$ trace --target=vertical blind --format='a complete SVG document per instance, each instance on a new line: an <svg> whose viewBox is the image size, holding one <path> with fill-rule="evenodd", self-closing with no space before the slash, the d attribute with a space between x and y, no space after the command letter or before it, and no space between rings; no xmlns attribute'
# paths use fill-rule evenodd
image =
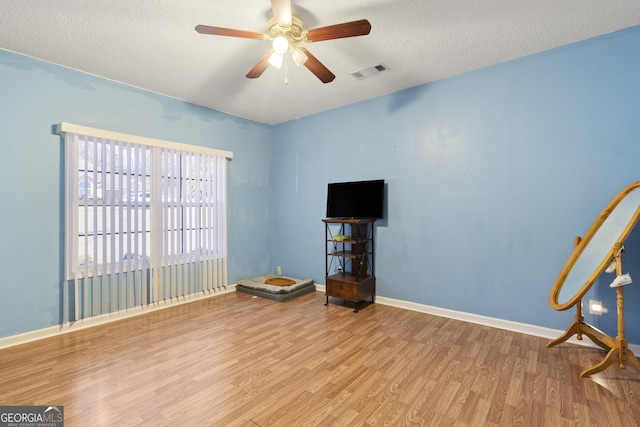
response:
<svg viewBox="0 0 640 427"><path fill-rule="evenodd" d="M233 156L230 152L121 134L61 122L58 130L65 142L66 231L65 240L65 273L68 293L65 297L66 320L71 321L194 296L203 293L209 293L227 285L226 194L226 161Z"/></svg>

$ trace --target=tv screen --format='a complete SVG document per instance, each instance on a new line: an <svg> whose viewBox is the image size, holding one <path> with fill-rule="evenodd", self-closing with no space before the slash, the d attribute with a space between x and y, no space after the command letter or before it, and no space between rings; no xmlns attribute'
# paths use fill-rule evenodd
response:
<svg viewBox="0 0 640 427"><path fill-rule="evenodd" d="M328 183L326 218L361 218L382 219L384 208L384 180L372 180L368 181Z"/></svg>

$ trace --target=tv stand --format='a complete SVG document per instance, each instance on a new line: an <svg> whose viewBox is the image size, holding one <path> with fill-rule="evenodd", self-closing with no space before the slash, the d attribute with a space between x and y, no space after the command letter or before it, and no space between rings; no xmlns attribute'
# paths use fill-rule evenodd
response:
<svg viewBox="0 0 640 427"><path fill-rule="evenodd" d="M373 225L376 219L347 219L329 218L323 220L325 227L326 255L325 260L326 301L325 306L329 305L329 297L339 298L354 303L354 313L358 313L358 303L366 298L371 296L371 303L375 303L375 274L374 240Z"/></svg>

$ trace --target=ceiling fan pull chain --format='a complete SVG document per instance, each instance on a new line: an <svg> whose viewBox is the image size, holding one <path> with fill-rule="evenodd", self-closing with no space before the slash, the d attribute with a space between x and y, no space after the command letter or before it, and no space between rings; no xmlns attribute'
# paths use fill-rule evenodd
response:
<svg viewBox="0 0 640 427"><path fill-rule="evenodd" d="M285 56L284 60L285 64L284 63L285 69L285 77L284 84L287 85L288 85L288 58Z"/></svg>

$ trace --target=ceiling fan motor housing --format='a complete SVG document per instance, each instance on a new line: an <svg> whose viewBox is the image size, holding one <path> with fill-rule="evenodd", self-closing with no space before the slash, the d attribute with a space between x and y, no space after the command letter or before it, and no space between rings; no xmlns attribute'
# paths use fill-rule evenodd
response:
<svg viewBox="0 0 640 427"><path fill-rule="evenodd" d="M289 26L282 26L276 22L275 18L271 18L268 23L267 35L269 40L273 40L277 37L281 36L286 37L290 44L296 45L301 42L309 42L306 39L306 30L304 30L303 22L298 18L292 15L292 24Z"/></svg>

